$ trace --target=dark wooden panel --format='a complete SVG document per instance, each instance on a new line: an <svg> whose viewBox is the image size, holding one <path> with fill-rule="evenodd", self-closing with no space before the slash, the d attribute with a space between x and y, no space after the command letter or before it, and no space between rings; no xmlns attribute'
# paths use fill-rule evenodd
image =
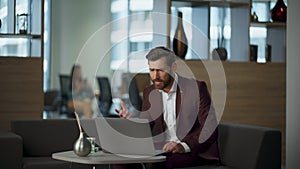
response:
<svg viewBox="0 0 300 169"><path fill-rule="evenodd" d="M226 62L222 62L225 73L227 88L226 86L227 91L225 108L222 116L221 121L237 123L270 127L278 129L282 132L282 161L285 165L285 149L286 127L286 63L271 63L263 64L244 62ZM187 64L191 69L198 80L204 79L210 85L210 78L214 78L213 81L220 84L219 76L209 77L204 65L208 66L211 72L214 72L214 67L219 65L214 61L190 61L186 61ZM215 107L220 109L220 105L216 104ZM223 91L215 91L217 95Z"/></svg>
<svg viewBox="0 0 300 169"><path fill-rule="evenodd" d="M0 100L0 112L1 122L0 129L10 130L10 121L14 119L23 119L42 118L43 104L43 62L41 58L32 58L0 57L0 91L1 95Z"/></svg>
<svg viewBox="0 0 300 169"><path fill-rule="evenodd" d="M264 126L277 128L285 132L285 115L286 107L285 109L286 93L286 68L285 63L273 63L261 64L245 62L222 62L225 73L227 88L227 92L225 108L221 121L225 121L248 124ZM218 76L209 76L203 64L208 65L210 68L218 64L214 61L196 61L186 61L187 64L191 69L198 80L203 79L210 85L210 80L218 83ZM223 91L215 91L217 93Z"/></svg>
<svg viewBox="0 0 300 169"><path fill-rule="evenodd" d="M21 120L28 119L40 119L42 118L42 114L40 112L38 116L37 113L32 111L28 112L24 112L20 113L21 112L14 113L16 112L4 113L0 113L0 126L1 130L4 130L9 131L11 129L10 126L10 122L13 120L18 120L23 119Z"/></svg>

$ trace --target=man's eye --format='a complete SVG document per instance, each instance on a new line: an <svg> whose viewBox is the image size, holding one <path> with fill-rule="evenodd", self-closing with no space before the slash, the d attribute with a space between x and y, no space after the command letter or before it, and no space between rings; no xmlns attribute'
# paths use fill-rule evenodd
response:
<svg viewBox="0 0 300 169"><path fill-rule="evenodd" d="M150 72L156 72L154 71L161 72L165 72L165 70L161 69L150 69L149 68Z"/></svg>

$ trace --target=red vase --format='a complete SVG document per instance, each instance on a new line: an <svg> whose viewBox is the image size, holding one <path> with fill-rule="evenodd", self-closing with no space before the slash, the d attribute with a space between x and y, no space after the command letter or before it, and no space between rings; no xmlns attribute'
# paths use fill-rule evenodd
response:
<svg viewBox="0 0 300 169"><path fill-rule="evenodd" d="M284 2L283 0L278 0L274 7L271 11L271 18L273 22L286 22L287 14L287 7Z"/></svg>

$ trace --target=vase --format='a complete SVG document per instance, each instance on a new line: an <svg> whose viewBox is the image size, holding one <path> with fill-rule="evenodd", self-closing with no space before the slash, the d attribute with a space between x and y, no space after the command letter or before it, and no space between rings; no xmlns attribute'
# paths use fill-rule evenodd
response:
<svg viewBox="0 0 300 169"><path fill-rule="evenodd" d="M258 45L251 44L250 47L250 56L249 60L252 62L256 62L257 60L258 49Z"/></svg>
<svg viewBox="0 0 300 169"><path fill-rule="evenodd" d="M188 46L187 38L184 29L182 21L182 12L178 12L178 19L177 26L173 40L173 49L175 54L182 59L186 59L185 58L187 52Z"/></svg>
<svg viewBox="0 0 300 169"><path fill-rule="evenodd" d="M215 60L219 60L219 59L223 61L227 60L227 52L226 48L220 47L213 49L212 54L213 59Z"/></svg>
<svg viewBox="0 0 300 169"><path fill-rule="evenodd" d="M258 22L258 17L255 11L251 16L251 22Z"/></svg>
<svg viewBox="0 0 300 169"><path fill-rule="evenodd" d="M78 155L79 156L87 156L91 151L91 144L88 140L84 134L84 132L80 132L79 137L75 142L74 145L73 149L74 153Z"/></svg>
<svg viewBox="0 0 300 169"><path fill-rule="evenodd" d="M283 0L277 0L276 4L275 5L271 10L270 15L271 13L271 18L273 22L286 22L287 14L287 7L284 2Z"/></svg>

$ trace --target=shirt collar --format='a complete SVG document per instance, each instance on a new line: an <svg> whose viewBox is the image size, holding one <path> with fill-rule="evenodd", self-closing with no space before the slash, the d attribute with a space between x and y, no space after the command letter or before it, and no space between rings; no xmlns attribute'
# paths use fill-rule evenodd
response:
<svg viewBox="0 0 300 169"><path fill-rule="evenodd" d="M176 92L177 91L177 87L178 77L176 73L174 73L174 81L172 86L170 90L170 92Z"/></svg>

